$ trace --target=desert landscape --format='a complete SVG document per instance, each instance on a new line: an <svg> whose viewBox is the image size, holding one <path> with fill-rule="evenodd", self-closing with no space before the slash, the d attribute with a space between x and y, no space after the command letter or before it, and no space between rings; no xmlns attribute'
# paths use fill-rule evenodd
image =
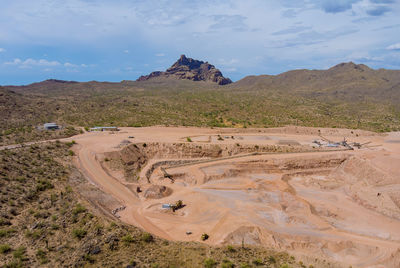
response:
<svg viewBox="0 0 400 268"><path fill-rule="evenodd" d="M41 0L4 1L0 9L0 187L0 268L43 267L178 268L400 268L400 55L399 28L400 1L386 0L221 1Z"/></svg>
<svg viewBox="0 0 400 268"><path fill-rule="evenodd" d="M134 81L124 81L120 83L49 80L24 86L7 86L0 88L2 123L3 129L0 136L2 195L0 245L4 258L0 263L11 267L65 265L75 265L143 267L253 267L398 267L400 263L400 158L400 142L398 101L399 70L377 70L350 62L336 65L326 70L296 70L273 76L248 76L234 83L211 64L182 55L166 72L153 72Z"/></svg>
<svg viewBox="0 0 400 268"><path fill-rule="evenodd" d="M259 245L287 251L297 256L320 257L336 263L358 267L395 267L400 262L400 210L399 181L400 167L396 165L400 159L400 132L380 134L359 130L289 127L270 129L224 129L157 127L142 128L122 128L117 132L104 132L88 133L74 137L76 157L75 163L87 178L106 193L111 195L119 202L105 207L113 216L128 224L132 224L165 239L179 241L201 241L203 233L210 237L204 242L211 245ZM360 148L332 147L320 146L315 143L321 137L328 140L341 141L345 137L350 141L369 144ZM184 206L173 211L167 205L174 204L181 199Z"/></svg>

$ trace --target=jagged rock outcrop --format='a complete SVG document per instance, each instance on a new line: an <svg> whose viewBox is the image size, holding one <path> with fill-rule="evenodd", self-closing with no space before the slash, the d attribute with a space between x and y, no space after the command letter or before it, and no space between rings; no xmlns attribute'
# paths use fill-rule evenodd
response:
<svg viewBox="0 0 400 268"><path fill-rule="evenodd" d="M184 55L181 55L180 59L164 72L157 71L145 76L141 76L137 81L143 81L158 77L170 77L178 79L186 79L194 81L209 81L214 82L220 85L229 84L233 82L228 78L225 78L219 70L212 65L207 62L205 62L188 58Z"/></svg>

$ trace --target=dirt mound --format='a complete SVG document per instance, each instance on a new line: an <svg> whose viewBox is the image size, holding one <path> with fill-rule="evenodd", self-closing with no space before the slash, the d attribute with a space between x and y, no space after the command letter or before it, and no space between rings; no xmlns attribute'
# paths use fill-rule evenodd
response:
<svg viewBox="0 0 400 268"><path fill-rule="evenodd" d="M390 217L400 219L400 197L398 183L396 178L373 166L371 162L357 157L351 157L346 161L344 162L330 174L329 179L338 181L338 186L343 185L347 185L346 190L348 193L356 202L369 209L374 210Z"/></svg>
<svg viewBox="0 0 400 268"><path fill-rule="evenodd" d="M252 226L242 226L237 229L226 236L223 243L225 244L242 245L240 244L251 245L260 245L261 243L261 237L260 239L261 233L260 228Z"/></svg>
<svg viewBox="0 0 400 268"><path fill-rule="evenodd" d="M337 173L345 174L347 176L339 176L344 180L346 180L346 182L355 183L362 181L369 185L386 185L390 183L394 183L393 178L382 171L376 168L367 160L362 159L357 157L352 157L347 161L345 162L338 168ZM338 174L331 174L334 175L340 175Z"/></svg>
<svg viewBox="0 0 400 268"><path fill-rule="evenodd" d="M148 199L160 199L168 196L172 194L172 190L169 188L165 186L161 185L152 185L147 189L145 190L144 197Z"/></svg>

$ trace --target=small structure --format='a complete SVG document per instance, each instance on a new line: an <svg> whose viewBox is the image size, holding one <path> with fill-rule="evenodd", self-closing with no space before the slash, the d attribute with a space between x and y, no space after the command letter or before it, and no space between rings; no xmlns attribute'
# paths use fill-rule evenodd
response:
<svg viewBox="0 0 400 268"><path fill-rule="evenodd" d="M90 131L119 131L118 127L103 127L95 126L97 127L90 128Z"/></svg>
<svg viewBox="0 0 400 268"><path fill-rule="evenodd" d="M162 208L165 209L171 209L171 204L162 204Z"/></svg>
<svg viewBox="0 0 400 268"><path fill-rule="evenodd" d="M60 129L60 127L55 123L45 123L43 126L45 130L53 130Z"/></svg>

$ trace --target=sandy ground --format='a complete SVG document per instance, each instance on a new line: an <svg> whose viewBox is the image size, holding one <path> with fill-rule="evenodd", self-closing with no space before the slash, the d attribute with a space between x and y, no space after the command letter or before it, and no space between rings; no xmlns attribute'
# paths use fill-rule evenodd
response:
<svg viewBox="0 0 400 268"><path fill-rule="evenodd" d="M144 128L122 128L118 133L102 132L87 133L73 137L77 144L75 148L77 154L76 165L88 179L106 193L111 195L126 207L115 214L120 219L166 239L184 241L200 241L201 234L206 233L211 237L205 242L213 245L228 244L257 244L288 251L298 256L316 257L356 267L400 267L400 133L376 134L367 131L294 127L270 129L225 129L148 127ZM253 155L247 155L237 158L223 158L219 161L194 163L189 165L165 166L167 172L176 178L174 182L164 177L160 168L156 168L149 178L150 183L143 179L133 183L125 180L122 171L110 169L104 161L104 153L118 151L125 145L120 143L127 140L133 143L188 143L187 137L191 138L193 145L218 144L222 147L230 145L253 145L314 146L313 140L320 139L319 134L332 141L341 141L344 137L353 142L372 142L367 147L351 151ZM163 198L147 198L134 190L139 186L144 190L153 185L166 186L170 193ZM164 156L161 150L156 158L148 159L147 165L141 170L140 177L144 177L147 169L153 164L163 160L183 159L179 156ZM174 212L162 208L162 204L173 203L182 199L185 207Z"/></svg>

